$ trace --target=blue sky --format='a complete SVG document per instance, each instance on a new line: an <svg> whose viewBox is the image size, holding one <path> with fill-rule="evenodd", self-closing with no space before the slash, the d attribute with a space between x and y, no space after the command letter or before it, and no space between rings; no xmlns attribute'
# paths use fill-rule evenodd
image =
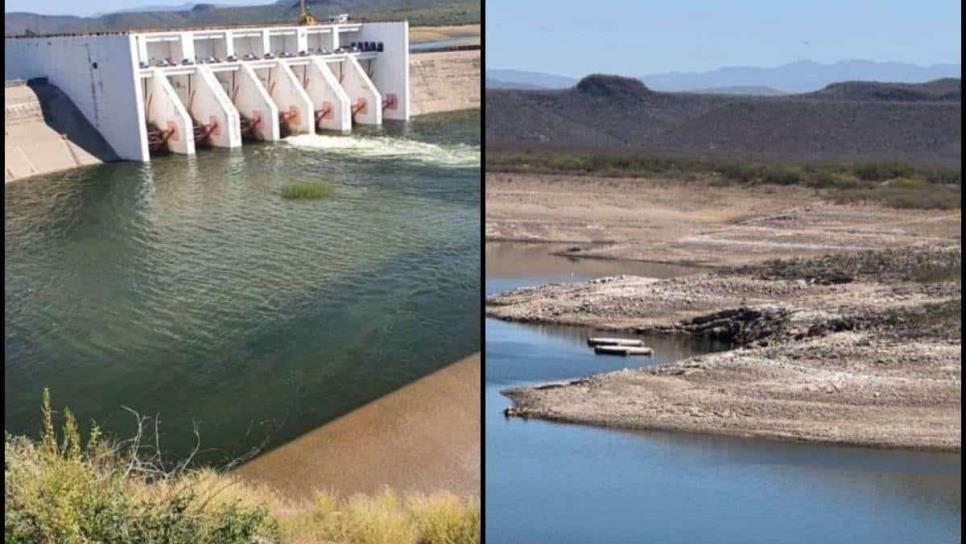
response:
<svg viewBox="0 0 966 544"><path fill-rule="evenodd" d="M87 16L97 13L110 12L145 6L176 6L191 2L196 3L206 3L240 5L272 4L275 0L79 0L5 0L5 12L14 12L23 11L51 15L74 15Z"/></svg>
<svg viewBox="0 0 966 544"><path fill-rule="evenodd" d="M774 66L805 59L826 62L856 59L926 64L960 62L961 8L959 0L916 0L894 1L818 0L801 1L763 0L603 0L487 0L486 5L486 63L488 68L508 68L579 77L595 71L635 76L672 71L703 71L726 66Z"/></svg>

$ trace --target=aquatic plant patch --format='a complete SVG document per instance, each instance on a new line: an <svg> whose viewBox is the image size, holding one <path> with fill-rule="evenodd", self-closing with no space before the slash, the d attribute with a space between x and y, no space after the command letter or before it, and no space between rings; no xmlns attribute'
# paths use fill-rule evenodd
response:
<svg viewBox="0 0 966 544"><path fill-rule="evenodd" d="M334 193L331 188L325 184L314 182L294 182L281 186L280 193L283 198L297 200L318 200L328 198Z"/></svg>

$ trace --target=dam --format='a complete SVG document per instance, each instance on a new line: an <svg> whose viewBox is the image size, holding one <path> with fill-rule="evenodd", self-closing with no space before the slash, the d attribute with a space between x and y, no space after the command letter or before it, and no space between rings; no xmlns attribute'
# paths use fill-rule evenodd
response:
<svg viewBox="0 0 966 544"><path fill-rule="evenodd" d="M180 30L113 32L85 34L9 36L5 38L5 80L44 80L64 93L121 160L146 161L154 155L173 153L192 155L204 147L236 148L251 140L274 141L287 136L320 132L350 133L354 125L381 125L384 119L407 121L410 117L409 46L408 22L368 22L342 21L329 24L241 26Z"/></svg>

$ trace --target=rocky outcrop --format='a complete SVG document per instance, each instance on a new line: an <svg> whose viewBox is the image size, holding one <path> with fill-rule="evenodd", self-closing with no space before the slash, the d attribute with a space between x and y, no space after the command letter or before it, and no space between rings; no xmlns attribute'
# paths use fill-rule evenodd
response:
<svg viewBox="0 0 966 544"><path fill-rule="evenodd" d="M923 246L768 262L682 278L658 280L628 276L604 278L581 284L554 284L503 293L487 299L487 315L511 320L577 324L642 333L672 333L711 337L733 343L734 349L671 363L591 376L577 380L503 391L514 403L505 415L639 429L677 430L826 443L959 451L961 447L960 412L961 391L960 248Z"/></svg>

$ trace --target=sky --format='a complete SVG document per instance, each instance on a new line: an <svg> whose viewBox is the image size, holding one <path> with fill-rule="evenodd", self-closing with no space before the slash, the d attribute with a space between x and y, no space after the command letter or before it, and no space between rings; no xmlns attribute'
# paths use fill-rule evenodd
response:
<svg viewBox="0 0 966 544"><path fill-rule="evenodd" d="M596 72L636 76L675 71L705 71L728 66L777 66L799 60L812 60L825 63L847 60L897 61L923 65L960 62L961 8L959 0L908 0L898 1L816 0L802 1L762 0L602 0L487 0L485 11L486 68L514 69L577 77Z"/></svg>
<svg viewBox="0 0 966 544"><path fill-rule="evenodd" d="M205 3L235 5L251 5L272 3L276 0L79 0L4 0L5 12L29 12L47 15L67 15L88 16L98 13L106 13L145 6L176 6L188 3Z"/></svg>

